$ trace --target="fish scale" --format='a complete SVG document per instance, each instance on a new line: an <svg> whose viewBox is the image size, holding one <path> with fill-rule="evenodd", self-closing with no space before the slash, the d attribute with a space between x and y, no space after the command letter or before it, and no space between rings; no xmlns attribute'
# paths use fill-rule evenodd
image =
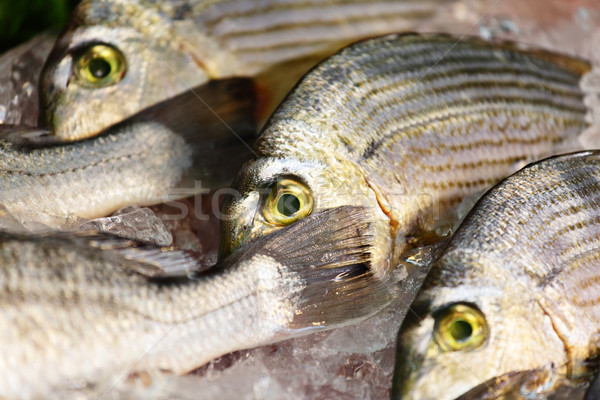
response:
<svg viewBox="0 0 600 400"><path fill-rule="evenodd" d="M347 204L362 205L371 209L379 224L378 254L374 256L373 267L381 274L413 243L429 233L451 227L457 218L453 209L464 198L487 188L527 163L561 151L582 149L576 137L587 127L579 80L590 66L584 61L542 51L522 49L511 43L491 43L472 38L457 39L450 36L429 34L387 35L359 42L347 47L323 62L304 77L268 121L255 146L256 156L238 176L241 198L227 206L232 211L255 198L251 191L266 187L279 176L296 175L313 190L317 208ZM224 222L224 249L233 249L232 245L277 228L248 213ZM293 160L307 164L306 171L299 167L282 165ZM242 232L240 226L251 226Z"/></svg>
<svg viewBox="0 0 600 400"><path fill-rule="evenodd" d="M449 38L441 41L442 46L429 43L424 39L414 36L386 42L382 40L376 40L367 45L354 46L342 52L332 60L325 62L317 73L307 78L295 93L295 100L305 106L315 108L308 102L302 104L303 97L310 99L306 92L311 90L313 81L331 81L330 87L325 88L335 100L336 110L327 113L340 116L336 122L339 127L348 113L362 118L351 122L363 132L372 132L372 135L364 133L352 150L355 154L363 154L365 149L358 148L357 143L366 143L368 138L383 143L388 136L393 140L404 140L409 134L403 134L417 124L424 130L428 121L445 123L452 113L484 116L494 109L499 115L506 111L506 103L516 111L523 107L531 107L531 114L545 114L543 108L533 100L544 100L554 114L553 120L564 125L577 124L576 130L586 125L580 116L584 109L578 84L579 74L588 69L582 63L579 72L560 71L557 66L549 63L540 66L555 72L562 72L539 77L537 69L529 69L530 74L519 62L513 69L514 73L511 82L502 82L495 73L471 75L467 77L466 87L456 87L456 92L449 92L455 84L453 70L447 70L453 58L461 59L462 63L453 65L460 70L470 61L459 49L466 46L470 51L471 44L462 45ZM407 60L411 53L406 54L405 47L411 48L411 41L424 42L437 50L428 58L423 58L417 65ZM362 77L351 77L354 87L348 87L345 78L338 83L327 75L345 77L339 69L349 69L342 64L345 59L357 60L351 67L356 71L361 71ZM481 51L475 55L480 58L487 56L488 64L479 68L498 66L507 67L506 63L498 61L494 64L494 50L481 45ZM488 87L482 87L475 101L466 101L466 89L481 87L483 82L488 82ZM565 84L558 90L553 90L554 83L549 78L556 79L558 74ZM368 62L374 66L360 64L362 57L356 55L359 51L369 55ZM384 86L373 89L371 83L374 76L376 81L386 82ZM527 80L531 80L532 90L519 90ZM259 141L258 147L267 146L268 134ZM453 56L438 60L451 47ZM364 118L371 115L381 116L385 110L385 118ZM456 121L458 125L468 126L466 121ZM438 85L435 91L430 91L430 86ZM392 68L381 76L381 70ZM319 118L318 108L313 118ZM469 105L476 109L470 110L464 108ZM276 113L275 120L284 116ZM522 62L530 61L523 55ZM565 108L562 113L554 108ZM415 78L424 76L423 82ZM409 88L408 93L403 92L405 88ZM513 98L507 92L516 94ZM437 116L434 110L441 110ZM349 103L353 108L347 110ZM442 75L438 70L445 70ZM383 63L385 68L377 63Z"/></svg>
<svg viewBox="0 0 600 400"><path fill-rule="evenodd" d="M594 226L593 221L600 216L600 202L597 197L600 186L600 180L597 175L600 153L585 154L584 156L555 158L561 162L546 162L522 171L518 177L507 181L494 189L479 206L464 222L465 227L457 231L453 244L448 247L447 254L451 253L454 247L462 249L477 244L478 249L508 258L526 249L539 251L541 256L547 250L548 246L534 246L530 243L516 240L523 232L530 233L544 244L546 239L552 238L553 244L563 243L567 247L576 249L580 239L588 236ZM480 235L473 235L475 230L481 230L485 232L488 226L497 225L499 218L506 222L506 227L502 227L505 235L515 240L508 248L498 248L494 241L479 245ZM552 265L561 265L569 260L558 257L552 261ZM505 201L510 198L510 203L500 209L497 204ZM564 229L574 224L581 224L576 230ZM518 261L517 265L525 265L526 261ZM590 248L600 247L598 242ZM589 249L578 249L577 252L583 252ZM503 216L509 214L510 220ZM600 224L596 228L600 233ZM592 165L586 167L587 162Z"/></svg>
<svg viewBox="0 0 600 400"><path fill-rule="evenodd" d="M196 12L208 14L208 18L203 18L208 32L218 38L226 45L243 54L245 59L260 63L264 62L265 56L272 61L272 53L276 54L285 50L301 55L304 48L297 45L309 46L311 52L326 48L330 41L341 41L359 37L361 31L369 35L386 32L393 23L400 29L409 25L414 21L434 15L443 0L421 2L417 1L377 1L367 5L363 2L341 0L312 2L300 1L284 1L274 0L261 7L253 3L247 12L235 13L234 1L224 1L212 4L205 2L204 9L196 8ZM366 33L358 24L367 22ZM219 16L215 19L210 18L212 13Z"/></svg>
<svg viewBox="0 0 600 400"><path fill-rule="evenodd" d="M452 399L483 381L512 372L542 368L551 364L558 370L554 373L576 381L584 379L594 370L596 363L590 362L600 351L598 337L600 320L599 273L600 248L600 151L589 151L550 158L529 166L508 178L488 192L471 211L434 263L413 308L420 311L425 304L427 313L417 312L417 326L412 322L405 323L399 337L402 349L398 357L397 399ZM437 346L433 338L425 351L421 341L431 337L430 315L453 303L472 303L485 314L490 333L485 344L477 349L449 354L436 350ZM451 385L434 384L440 376ZM505 332L515 332L514 340L508 340ZM467 370L468 365L477 370L475 374ZM545 318L551 325L541 323Z"/></svg>
<svg viewBox="0 0 600 400"><path fill-rule="evenodd" d="M128 204L156 202L168 196L166 188L174 187L192 163L192 152L183 139L159 124L141 124L106 137L97 137L94 142L82 142L66 147L36 149L28 152L7 144L0 146L0 203L20 220L46 223L50 226L61 226L71 218L105 215Z"/></svg>

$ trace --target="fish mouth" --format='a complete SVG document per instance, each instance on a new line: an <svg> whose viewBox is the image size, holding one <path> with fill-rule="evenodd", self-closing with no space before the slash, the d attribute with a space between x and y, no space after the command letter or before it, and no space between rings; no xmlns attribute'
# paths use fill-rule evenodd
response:
<svg viewBox="0 0 600 400"><path fill-rule="evenodd" d="M245 245L249 245L254 239L258 239L267 233L265 229L259 229L263 224L253 224L258 212L256 204L259 202L258 196L249 195L242 201L236 200L237 193L226 196L221 207L221 225L220 234L221 236L218 256L220 261L232 255L236 250ZM234 181L233 187L237 187Z"/></svg>
<svg viewBox="0 0 600 400"><path fill-rule="evenodd" d="M243 223L232 226L222 226L221 238L219 248L219 259L224 259L230 256L238 249L247 245L260 238L268 235L279 229L275 228L271 228L263 225L251 227L250 224Z"/></svg>

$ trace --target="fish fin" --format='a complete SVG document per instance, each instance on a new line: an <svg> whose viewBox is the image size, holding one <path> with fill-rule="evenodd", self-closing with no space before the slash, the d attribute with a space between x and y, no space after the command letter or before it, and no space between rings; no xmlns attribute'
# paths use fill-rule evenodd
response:
<svg viewBox="0 0 600 400"><path fill-rule="evenodd" d="M53 135L51 131L43 128L39 128L20 125L0 125L0 140L7 142L17 147L30 148L37 148L46 147L64 144L57 136Z"/></svg>
<svg viewBox="0 0 600 400"><path fill-rule="evenodd" d="M393 298L393 285L376 277L370 267L371 252L373 251L374 235L365 208L345 206L327 210L305 218L288 227L268 236L270 240L255 244L260 248L254 251L276 259L288 272L301 281L303 287L296 303L295 315L290 325L291 330L336 326L369 316L387 304ZM252 252L255 246L251 246L243 253ZM236 259L244 254L237 254Z"/></svg>
<svg viewBox="0 0 600 400"><path fill-rule="evenodd" d="M159 123L180 135L192 149L193 165L179 183L180 188L195 188L194 181L200 180L203 188L216 188L228 186L241 165L250 153L257 131L255 116L256 102L256 92L254 80L247 78L233 78L229 79L214 80L150 107L132 117L132 122L149 121ZM198 194L190 191L189 195Z"/></svg>
<svg viewBox="0 0 600 400"><path fill-rule="evenodd" d="M515 371L509 372L500 376L491 378L476 386L454 400L495 400L507 398L513 399L522 398L521 393L521 388L526 382L537 374L539 370L535 370Z"/></svg>
<svg viewBox="0 0 600 400"><path fill-rule="evenodd" d="M132 246L115 250L120 257L128 261L133 261L131 268L136 272L151 279L167 279L189 277L197 273L202 270L208 269L212 264L210 260L206 260L200 253L172 248L145 246L141 247L137 246Z"/></svg>
<svg viewBox="0 0 600 400"><path fill-rule="evenodd" d="M101 251L101 257L120 264L126 269L150 279L177 278L183 278L211 267L215 262L197 252L182 250L171 247L159 247L150 245L108 234L103 234L96 231L66 232L45 232L41 234L32 234L28 232L8 232L0 231L0 243L17 239L39 241L50 240L63 242L67 241L77 248L89 248Z"/></svg>
<svg viewBox="0 0 600 400"><path fill-rule="evenodd" d="M95 231L79 232L75 235L85 239L90 246L102 250L107 256L111 256L119 261L124 261L125 267L145 277L155 279L187 277L201 270L209 268L214 262L203 257L200 253L178 249L173 247L159 247L107 234L99 234Z"/></svg>
<svg viewBox="0 0 600 400"><path fill-rule="evenodd" d="M78 229L82 231L94 231L114 235L125 239L129 239L155 246L170 246L173 241L173 236L163 221L150 208L134 206L128 206L121 209L109 216L88 220L81 224Z"/></svg>

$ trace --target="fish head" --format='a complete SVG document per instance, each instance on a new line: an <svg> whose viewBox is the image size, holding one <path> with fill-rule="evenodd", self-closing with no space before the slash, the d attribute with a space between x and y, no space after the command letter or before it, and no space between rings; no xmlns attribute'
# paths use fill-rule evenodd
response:
<svg viewBox="0 0 600 400"><path fill-rule="evenodd" d="M412 306L399 332L393 399L405 399L436 400L455 399L475 387L493 378L518 370L530 370L544 367L551 363L562 366L566 361L564 344L554 330L552 322L544 312L530 289L513 278L502 275L502 269L483 263L469 272L469 263L449 265L442 261L433 266L422 291Z"/></svg>
<svg viewBox="0 0 600 400"><path fill-rule="evenodd" d="M209 78L206 69L198 59L202 57L190 51L185 41L173 30L171 20L156 9L148 9L146 5L136 1L127 2L116 0L103 1L83 0L75 10L68 25L57 41L43 68L40 78L40 125L50 129L59 140L67 142L91 137L146 108L206 82Z"/></svg>
<svg viewBox="0 0 600 400"><path fill-rule="evenodd" d="M371 255L375 267L387 262L390 244L389 219L382 212L374 195L364 183L364 178L350 165L341 163L333 164L325 160L277 158L273 157L258 157L245 165L234 182L230 196L224 201L222 216L220 257L225 257L246 243L290 225L307 216L326 209L349 205L365 207L367 217L374 228L375 240L378 244Z"/></svg>

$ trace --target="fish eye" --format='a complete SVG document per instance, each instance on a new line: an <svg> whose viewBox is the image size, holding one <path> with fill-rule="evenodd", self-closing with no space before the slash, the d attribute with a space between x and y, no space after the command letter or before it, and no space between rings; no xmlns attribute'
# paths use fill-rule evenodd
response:
<svg viewBox="0 0 600 400"><path fill-rule="evenodd" d="M126 69L126 63L124 55L117 48L104 44L95 44L86 47L79 52L75 59L73 66L73 72L79 83L84 87L97 88L108 86L119 82L124 76Z"/></svg>
<svg viewBox="0 0 600 400"><path fill-rule="evenodd" d="M263 213L267 221L276 225L285 226L305 217L311 213L313 206L313 196L309 189L303 184L292 179L283 179L274 185L263 206Z"/></svg>
<svg viewBox="0 0 600 400"><path fill-rule="evenodd" d="M473 306L466 304L458 303L451 305L436 313L434 331L434 338L442 351L454 351L463 350L467 351L475 349L479 347L486 341L488 334L488 329L486 320L482 312Z"/></svg>

